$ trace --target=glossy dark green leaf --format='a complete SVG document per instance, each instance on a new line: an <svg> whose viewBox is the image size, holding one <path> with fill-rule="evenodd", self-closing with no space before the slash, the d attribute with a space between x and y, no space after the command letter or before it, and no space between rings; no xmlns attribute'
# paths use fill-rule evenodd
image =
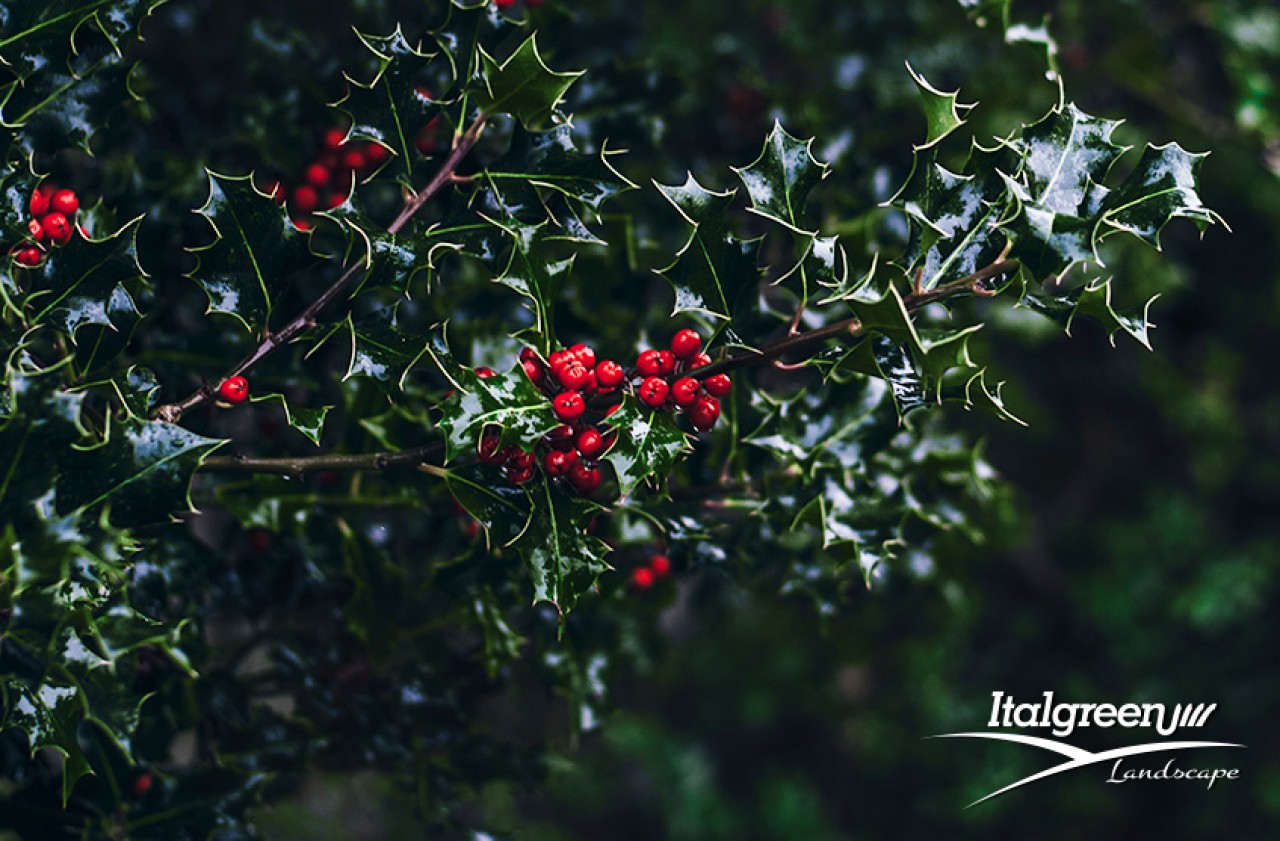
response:
<svg viewBox="0 0 1280 841"><path fill-rule="evenodd" d="M547 354L555 343L554 310L558 297L558 292L573 264L573 257L563 260L552 260L545 250L546 224L528 225L511 218L495 222L510 236L511 247L508 261L495 281L514 290L527 299L535 320L535 326L529 330L522 331L520 336Z"/></svg>
<svg viewBox="0 0 1280 841"><path fill-rule="evenodd" d="M688 437L677 425L673 413L662 409L652 410L642 406L635 398L630 396L623 400L622 407L606 418L605 423L617 432L617 439L604 457L614 467L622 495L628 494L639 484L647 480L663 480L683 455L691 449Z"/></svg>
<svg viewBox="0 0 1280 841"><path fill-rule="evenodd" d="M1174 218L1190 218L1202 232L1210 224L1222 221L1218 215L1204 205L1197 191L1198 171L1208 153L1189 153L1175 142L1161 146L1148 146L1135 168L1119 186L1104 198L1101 208L1101 221L1105 226L1133 234L1158 248L1160 231ZM1106 230L1099 233L1099 238L1106 237Z"/></svg>
<svg viewBox="0 0 1280 841"><path fill-rule="evenodd" d="M756 263L757 242L739 240L732 232L728 216L735 191L717 192L704 189L690 173L685 183L679 186L654 184L690 226L689 238L673 263L659 272L673 287L676 296L673 314L686 311L700 312L729 322L753 303L759 279Z"/></svg>
<svg viewBox="0 0 1280 841"><path fill-rule="evenodd" d="M113 52L106 52L98 61L78 60L75 69L51 67L22 83L14 83L0 91L0 120L4 125L23 126L17 141L26 152L41 149L76 147L88 151L94 135L119 108L137 97L131 86L132 67Z"/></svg>
<svg viewBox="0 0 1280 841"><path fill-rule="evenodd" d="M322 406L318 408L307 408L294 405L281 393L253 396L252 403L274 403L280 406L287 424L302 434L314 444L319 445L321 436L323 435L325 419L332 406Z"/></svg>
<svg viewBox="0 0 1280 841"><path fill-rule="evenodd" d="M412 176L417 155L415 140L420 130L441 113L441 105L430 97L443 93L429 88L432 64L436 61L445 77L451 74L449 62L437 52L423 49L422 43L412 43L399 28L387 36L358 35L362 42L376 57L378 71L370 82L364 83L349 79L348 96L337 105L351 120L350 136L376 141L394 152L393 171L408 176Z"/></svg>
<svg viewBox="0 0 1280 841"><path fill-rule="evenodd" d="M532 581L535 602L550 602L563 614L572 609L580 595L592 587L599 575L611 568L604 558L609 549L600 539L587 535L584 527L600 508L582 499L561 494L541 473L525 486L531 507L528 519L519 535L510 545L521 554Z"/></svg>
<svg viewBox="0 0 1280 841"><path fill-rule="evenodd" d="M442 336L436 337L427 351L443 375L450 380L455 393L441 404L442 417L437 424L445 436L448 462L465 453L474 452L484 429L491 426L500 430L502 447L516 445L529 452L543 435L560 424L549 399L538 390L520 367L486 378L479 377L471 368L457 364L453 359Z"/></svg>
<svg viewBox="0 0 1280 841"><path fill-rule="evenodd" d="M116 330L129 326L130 316L137 312L126 285L145 276L137 260L135 240L138 220L134 219L119 231L102 239L89 239L76 233L66 246L51 248L41 266L24 274L23 280L29 283L26 307L33 323L49 323L77 342L80 329L92 324Z"/></svg>
<svg viewBox="0 0 1280 841"><path fill-rule="evenodd" d="M489 114L503 113L513 115L527 130L536 131L549 127L557 108L569 88L584 72L555 72L547 66L539 53L535 33L529 36L509 57L499 64L482 46L479 50L479 74L472 84L472 100L477 107Z"/></svg>
<svg viewBox="0 0 1280 841"><path fill-rule="evenodd" d="M72 38L81 27L89 27L101 35L118 53L125 38L133 36L140 22L166 0L69 0L65 2L21 2L6 4L4 15L0 15L0 61L21 81L51 66L55 67L68 61L73 52Z"/></svg>
<svg viewBox="0 0 1280 841"><path fill-rule="evenodd" d="M1125 332L1149 350L1151 346L1149 335L1152 326L1148 314L1153 298L1145 303L1140 313L1124 314L1116 311L1112 304L1112 283L1110 278L1093 281L1070 291L1059 292L1045 288L1039 289L1025 288L1018 304L1048 317L1069 333L1076 317L1082 315L1092 318L1106 330L1114 345L1116 332Z"/></svg>
<svg viewBox="0 0 1280 841"><path fill-rule="evenodd" d="M604 148L598 154L586 154L579 149L570 126L560 126L544 132L533 132L517 128L506 153L484 169L483 177L502 193L506 204L533 204L542 192L557 193L593 212L598 212L607 201L635 186L617 171L610 159L621 154Z"/></svg>
<svg viewBox="0 0 1280 841"><path fill-rule="evenodd" d="M799 234L813 234L803 223L803 215L808 196L814 186L829 174L829 166L815 159L812 153L813 139L803 141L789 134L776 120L758 159L746 168L732 168L743 183L751 202L750 211L786 227Z"/></svg>
<svg viewBox="0 0 1280 841"><path fill-rule="evenodd" d="M945 92L934 87L927 80L908 65L907 68L919 92L927 126L926 141L915 147L919 150L931 147L965 124L965 114L973 108L973 104L963 104L959 102L959 91Z"/></svg>
<svg viewBox="0 0 1280 841"><path fill-rule="evenodd" d="M358 318L351 316L331 335L341 333L350 346L349 362L344 378L363 377L376 381L386 388L403 389L405 380L409 372L427 352L428 338L406 333L398 325L397 307L388 307Z"/></svg>
<svg viewBox="0 0 1280 841"><path fill-rule="evenodd" d="M198 268L191 275L208 294L210 312L227 314L239 321L247 330L260 331L267 327L275 299L292 273L310 264L313 259L308 246L309 237L291 223L284 209L270 197L258 191L249 177L224 176L210 171L208 175L210 195L204 207L197 211L212 225L214 240L208 245L194 250L199 260Z"/></svg>

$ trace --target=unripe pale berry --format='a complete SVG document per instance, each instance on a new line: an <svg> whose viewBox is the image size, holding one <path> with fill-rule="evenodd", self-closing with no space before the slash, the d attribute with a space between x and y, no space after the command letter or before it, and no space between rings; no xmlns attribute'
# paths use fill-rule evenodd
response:
<svg viewBox="0 0 1280 841"><path fill-rule="evenodd" d="M699 431L707 431L714 426L720 415L720 405L718 400L710 395L702 395L687 411L688 415L695 428Z"/></svg>
<svg viewBox="0 0 1280 841"><path fill-rule="evenodd" d="M611 360L602 360L597 365L595 371L599 387L606 389L613 388L620 384L625 377L625 371L619 364Z"/></svg>
<svg viewBox="0 0 1280 841"><path fill-rule="evenodd" d="M52 212L44 217L40 222L51 241L58 245L64 245L69 242L73 234L73 228L64 214L56 212Z"/></svg>
<svg viewBox="0 0 1280 841"><path fill-rule="evenodd" d="M656 376L649 376L640 385L637 392L641 401L652 408L656 408L664 404L669 394L669 386L665 381Z"/></svg>
<svg viewBox="0 0 1280 841"><path fill-rule="evenodd" d="M718 398L722 398L728 396L731 391L732 383L730 377L726 374L720 373L707 378L703 383L703 385L708 393Z"/></svg>
<svg viewBox="0 0 1280 841"><path fill-rule="evenodd" d="M585 410L585 402L579 393L571 391L558 394L553 401L553 408L556 415L562 422L570 423L581 417Z"/></svg>
<svg viewBox="0 0 1280 841"><path fill-rule="evenodd" d="M588 428L579 434L576 441L576 449L584 458L594 459L601 455L606 449L606 442L603 436L596 429Z"/></svg>
<svg viewBox="0 0 1280 841"><path fill-rule="evenodd" d="M233 376L223 381L218 388L218 395L227 402L233 404L243 403L249 397L249 385L247 379L242 376Z"/></svg>
<svg viewBox="0 0 1280 841"><path fill-rule="evenodd" d="M675 381L671 388L671 397L676 404L683 407L691 405L698 397L701 387L697 380L691 377L683 377Z"/></svg>
<svg viewBox="0 0 1280 841"><path fill-rule="evenodd" d="M50 203L51 210L63 214L68 217L76 213L79 208L79 201L76 193L68 189L62 189L53 194Z"/></svg>
<svg viewBox="0 0 1280 841"><path fill-rule="evenodd" d="M678 358L687 359L697 354L701 348L702 341L698 333L691 329L682 329L676 333L671 342L671 350Z"/></svg>

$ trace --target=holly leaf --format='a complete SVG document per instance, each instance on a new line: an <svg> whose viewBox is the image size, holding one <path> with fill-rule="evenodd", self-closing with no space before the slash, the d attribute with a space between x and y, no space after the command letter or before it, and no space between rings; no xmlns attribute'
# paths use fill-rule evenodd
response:
<svg viewBox="0 0 1280 841"><path fill-rule="evenodd" d="M422 83L439 52L423 51L421 43L411 43L398 26L388 37L357 33L362 43L375 55L378 71L369 83L360 83L348 77L348 94L336 106L351 118L349 136L372 140L395 152L395 165L407 176L412 175L416 156L415 139L419 131L441 113L441 107Z"/></svg>
<svg viewBox="0 0 1280 841"><path fill-rule="evenodd" d="M520 366L488 378L481 378L472 369L456 364L448 350L444 334L440 332L433 337L427 351L441 372L452 384L455 393L441 404L442 417L437 424L446 437L446 463L467 452L473 452L484 429L489 426L499 428L501 437L500 447L515 445L530 452L542 436L560 424L548 399L534 385Z"/></svg>
<svg viewBox="0 0 1280 841"><path fill-rule="evenodd" d="M350 314L338 329L345 333L350 346L350 356L344 380L354 377L364 377L375 381L388 388L402 389L409 372L427 351L428 338L404 333L398 325L397 306L391 306L356 319Z"/></svg>
<svg viewBox="0 0 1280 841"><path fill-rule="evenodd" d="M48 323L75 341L81 328L94 324L113 330L126 327L129 316L138 313L125 283L147 277L137 260L136 237L140 217L129 222L117 232L102 239L91 239L76 233L65 246L51 249L40 266L24 273L24 278L33 281L25 302L33 324Z"/></svg>
<svg viewBox="0 0 1280 841"><path fill-rule="evenodd" d="M830 173L828 165L817 160L812 153L813 138L803 142L787 132L776 120L758 159L746 168L732 168L742 181L752 203L750 212L771 220L797 233L810 236L815 233L801 226L801 219L808 196L813 187Z"/></svg>
<svg viewBox="0 0 1280 841"><path fill-rule="evenodd" d="M616 431L618 437L604 457L614 467L622 495L627 495L641 482L651 478L667 476L680 458L691 450L688 437L676 424L673 413L645 408L633 397L627 396L619 409L605 419L606 425Z"/></svg>
<svg viewBox="0 0 1280 841"><path fill-rule="evenodd" d="M521 554L533 584L535 602L551 602L562 615L572 608L581 594L593 586L599 575L611 569L604 558L609 550L606 543L585 533L585 526L599 510L599 506L577 497L570 497L560 492L542 473L524 486L530 505L529 517L522 531L510 545Z"/></svg>
<svg viewBox="0 0 1280 841"><path fill-rule="evenodd" d="M1073 290L1063 292L1025 287L1018 305L1043 315L1061 326L1069 335L1076 316L1082 315L1093 318L1105 329L1114 347L1116 332L1125 332L1148 349L1152 349L1149 334L1154 325L1149 320L1150 306L1158 296L1154 296L1145 303L1140 314L1122 314L1113 308L1111 278L1094 280Z"/></svg>
<svg viewBox="0 0 1280 841"><path fill-rule="evenodd" d="M477 77L472 84L471 93L474 104L486 114L506 113L514 116L527 130L537 131L547 127L553 122L553 116L568 89L584 71L566 72L554 72L547 66L539 53L536 41L536 33L532 33L504 62L499 63L482 47L478 47L479 64Z"/></svg>
<svg viewBox="0 0 1280 841"><path fill-rule="evenodd" d="M507 263L494 281L514 290L527 299L535 320L534 328L521 331L517 336L538 346L544 354L549 354L554 342L554 308L560 286L573 265L574 256L562 261L554 261L545 254L546 222L529 226L509 216L506 220L492 222L507 233L512 243Z"/></svg>
<svg viewBox="0 0 1280 841"><path fill-rule="evenodd" d="M727 216L736 191L716 192L704 189L690 173L685 183L679 186L654 184L690 226L689 237L672 264L658 271L675 291L675 304L672 314L688 311L699 312L730 322L752 302L759 278L756 262L757 241L743 241L733 235Z"/></svg>
<svg viewBox="0 0 1280 841"><path fill-rule="evenodd" d="M333 406L323 406L313 409L293 406L283 394L273 393L252 397L251 403L277 403L283 412L287 424L304 435L314 444L318 446L324 429L325 418Z"/></svg>
<svg viewBox="0 0 1280 841"><path fill-rule="evenodd" d="M543 132L532 132L516 128L506 153L487 167L481 176L502 195L504 206L529 205L544 202L543 194L555 193L597 214L605 202L636 186L619 173L609 159L621 153L604 147L595 155L584 154L576 146L572 129L566 125Z"/></svg>
<svg viewBox="0 0 1280 841"><path fill-rule="evenodd" d="M95 61L80 55L74 69L51 67L20 84L14 83L0 91L0 124L24 129L17 135L18 145L29 154L37 150L76 147L88 152L93 135L124 102L138 99L131 86L132 65L126 64L117 54L109 52Z"/></svg>
<svg viewBox="0 0 1280 841"><path fill-rule="evenodd" d="M965 124L964 115L973 108L974 104L963 104L959 102L959 91L945 92L934 87L908 64L907 69L913 80L921 97L922 109L926 118L927 130L925 143L913 147L917 150L928 149Z"/></svg>
<svg viewBox="0 0 1280 841"><path fill-rule="evenodd" d="M1119 186L1106 196L1101 206L1101 222L1108 228L1129 233L1160 249L1159 236L1165 225L1174 218L1189 218L1203 231L1209 224L1222 221L1218 215L1204 205L1197 191L1198 171L1208 153L1189 153L1175 142L1160 146L1148 146L1135 168ZM1097 239L1103 239L1110 231L1102 230Z"/></svg>
<svg viewBox="0 0 1280 841"><path fill-rule="evenodd" d="M136 30L142 20L166 0L73 0L62 3L21 2L6 4L0 19L0 61L20 82L29 80L36 72L66 64L75 51L72 40L85 27L102 35L114 52L120 53L122 41Z"/></svg>
<svg viewBox="0 0 1280 841"><path fill-rule="evenodd" d="M210 195L205 205L197 212L209 221L215 237L210 244L192 250L199 259L198 267L190 275L205 291L209 299L209 312L231 315L249 331L265 329L270 319L274 301L289 275L310 263L309 237L290 222L285 210L269 196L257 190L250 176L234 177L208 171Z"/></svg>

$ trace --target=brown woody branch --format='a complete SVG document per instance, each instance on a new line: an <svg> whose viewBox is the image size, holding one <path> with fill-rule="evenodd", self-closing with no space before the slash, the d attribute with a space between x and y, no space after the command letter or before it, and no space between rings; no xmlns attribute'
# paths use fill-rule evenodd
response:
<svg viewBox="0 0 1280 841"><path fill-rule="evenodd" d="M344 272L308 306L276 333L268 332L256 348L226 373L223 379L245 374L280 346L287 344L315 325L320 312L341 294L365 267L359 261ZM462 135L458 136L450 153L434 176L420 192L410 198L394 221L387 228L388 233L396 235L431 197L452 180L458 166L479 139L487 117L482 113ZM215 393L215 387L205 384L181 401L161 406L154 411L152 418L175 424L187 412L212 400Z"/></svg>
<svg viewBox="0 0 1280 841"><path fill-rule="evenodd" d="M407 450L359 454L331 454L303 457L288 457L266 458L241 455L208 457L201 465L201 469L210 471L264 473L293 476L322 471L382 471L398 468L415 468L439 457L445 452L443 443L437 442L432 444Z"/></svg>

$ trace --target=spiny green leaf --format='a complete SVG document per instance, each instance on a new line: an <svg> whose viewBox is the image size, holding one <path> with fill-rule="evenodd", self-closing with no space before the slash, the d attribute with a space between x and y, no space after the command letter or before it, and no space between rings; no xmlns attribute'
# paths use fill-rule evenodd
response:
<svg viewBox="0 0 1280 841"><path fill-rule="evenodd" d="M446 461L451 461L462 453L473 452L485 427L492 426L501 430L500 447L516 445L529 452L543 435L560 424L549 400L536 387L520 367L483 379L470 368L458 364L450 354L442 331L434 336L427 351L442 373L453 385L455 393L440 406L443 415L438 424L446 439Z"/></svg>
<svg viewBox="0 0 1280 841"><path fill-rule="evenodd" d="M717 192L705 190L690 173L685 183L679 186L654 184L691 227L689 238L673 263L658 271L672 286L676 297L673 315L685 311L701 312L729 322L753 302L759 278L756 262L757 241L742 241L733 235L728 218L735 191Z"/></svg>
<svg viewBox="0 0 1280 841"><path fill-rule="evenodd" d="M403 389L405 379L412 368L427 352L428 338L404 333L398 324L397 307L392 306L368 314L357 319L349 315L335 332L344 332L350 345L349 363L343 378L365 377L373 380L388 388Z"/></svg>
<svg viewBox="0 0 1280 841"><path fill-rule="evenodd" d="M209 245L193 250L199 259L199 266L191 275L209 295L209 311L233 316L248 330L265 330L270 318L274 301L289 275L313 261L308 245L309 237L291 223L284 209L269 196L258 191L250 177L227 176L208 171L210 194L205 206L197 212L210 222L215 238Z"/></svg>
<svg viewBox="0 0 1280 841"><path fill-rule="evenodd" d="M1106 330L1113 345L1116 333L1122 331L1131 336L1150 351L1151 347L1149 332L1153 326L1149 320L1148 313L1155 296L1146 302L1140 314L1128 315L1117 312L1112 305L1112 291L1111 278L1095 280L1073 290L1064 292L1025 287L1018 304L1041 314L1057 323L1069 334L1076 316L1083 315L1093 318Z"/></svg>
<svg viewBox="0 0 1280 841"><path fill-rule="evenodd" d="M72 39L82 27L89 27L102 35L117 53L121 50L121 42L136 30L140 22L166 0L69 0L65 2L19 2L6 4L0 19L0 62L21 81L44 69L66 63L74 51Z"/></svg>
<svg viewBox="0 0 1280 841"><path fill-rule="evenodd" d="M545 132L532 132L517 128L506 153L483 170L482 177L503 195L503 204L510 207L540 203L544 193L556 193L593 212L598 212L604 203L621 193L636 187L616 170L609 158L622 154L605 147L596 155L585 154L577 148L570 126L559 126Z"/></svg>
<svg viewBox="0 0 1280 841"><path fill-rule="evenodd" d="M556 72L547 67L539 53L534 32L504 61L498 64L483 47L479 48L480 66L478 76L472 83L472 97L474 104L488 114L504 113L512 115L528 130L535 131L545 128L553 121L553 116L566 91L583 72Z"/></svg>
<svg viewBox="0 0 1280 841"><path fill-rule="evenodd" d="M288 425L301 433L314 444L319 445L324 428L325 417L333 406L324 406L313 409L293 406L283 394L274 393L252 397L252 403L276 403L280 405Z"/></svg>
<svg viewBox="0 0 1280 841"><path fill-rule="evenodd" d="M812 140L802 141L788 133L776 120L758 159L746 168L732 168L742 181L752 203L750 211L773 221L799 234L813 235L801 222L809 191L830 173L827 164L817 161L812 154Z"/></svg>
<svg viewBox="0 0 1280 841"><path fill-rule="evenodd" d="M915 147L919 151L931 147L963 125L965 121L964 116L975 105L959 103L959 90L948 93L934 88L927 80L907 64L907 68L920 94L927 125L926 142Z"/></svg>
<svg viewBox="0 0 1280 841"><path fill-rule="evenodd" d="M1159 248L1159 234L1166 224L1174 218L1189 218L1203 231L1209 224L1222 221L1218 215L1204 205L1197 191L1198 171L1208 153L1189 153L1175 142L1160 146L1148 146L1135 168L1121 184L1105 198L1102 204L1101 220L1103 225L1130 233ZM1097 238L1104 238L1109 232L1103 229Z"/></svg>
<svg viewBox="0 0 1280 841"><path fill-rule="evenodd" d="M522 555L534 587L534 602L551 602L562 615L573 607L579 596L594 584L598 576L611 568L604 558L609 549L602 541L586 534L585 527L600 507L581 499L561 494L540 472L535 479L525 485L530 505L530 513L523 530L510 545Z"/></svg>
<svg viewBox="0 0 1280 841"><path fill-rule="evenodd" d="M666 477L680 458L691 449L687 435L678 427L671 412L645 408L634 397L626 397L619 409L605 419L605 423L617 432L618 437L605 456L615 469L622 495L629 494L634 487L647 479Z"/></svg>
<svg viewBox="0 0 1280 841"><path fill-rule="evenodd" d="M514 290L528 299L535 318L535 327L517 335L537 346L545 354L549 353L555 342L554 321L554 308L560 287L575 261L573 257L560 261L553 261L545 253L546 223L528 225L511 218L493 222L509 234L512 245L507 264L495 281Z"/></svg>
<svg viewBox="0 0 1280 841"><path fill-rule="evenodd" d="M125 283L146 277L137 260L136 236L139 219L134 219L114 234L101 239L90 239L76 233L67 245L51 249L40 267L25 273L31 283L26 302L33 324L49 323L75 341L81 328L92 324L114 329L124 326L122 318L137 312Z"/></svg>
<svg viewBox="0 0 1280 841"><path fill-rule="evenodd" d="M349 79L349 93L337 106L351 118L350 136L374 140L396 153L392 167L406 176L412 175L416 156L415 138L420 130L441 113L441 106L431 95L441 95L441 90L431 91L425 86L429 70L440 53L422 50L422 45L411 43L398 26L391 35L379 37L358 32L361 42L377 57L378 71L368 84ZM440 75L447 76L444 86L451 84L452 69L447 60L440 60Z"/></svg>

